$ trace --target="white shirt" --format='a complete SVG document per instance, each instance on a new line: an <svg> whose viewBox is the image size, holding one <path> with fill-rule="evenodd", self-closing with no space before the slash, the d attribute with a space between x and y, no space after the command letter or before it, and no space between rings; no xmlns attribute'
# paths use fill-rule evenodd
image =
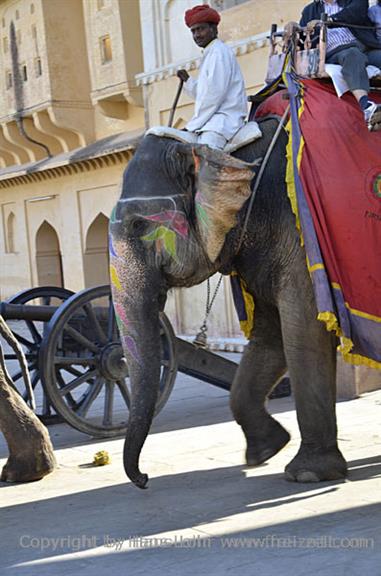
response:
<svg viewBox="0 0 381 576"><path fill-rule="evenodd" d="M224 136L229 141L243 124L247 113L247 102L243 77L237 61L231 49L218 39L215 39L205 48L197 80L190 77L184 85L185 92L195 99L195 108L193 117L186 125L187 130L194 132L214 131Z"/></svg>
<svg viewBox="0 0 381 576"><path fill-rule="evenodd" d="M356 39L349 28L343 27L339 27L335 28L327 28L327 53L346 44L356 43ZM337 13L342 10L342 6L341 6L335 1L331 3L324 2L324 10L327 15L330 16Z"/></svg>

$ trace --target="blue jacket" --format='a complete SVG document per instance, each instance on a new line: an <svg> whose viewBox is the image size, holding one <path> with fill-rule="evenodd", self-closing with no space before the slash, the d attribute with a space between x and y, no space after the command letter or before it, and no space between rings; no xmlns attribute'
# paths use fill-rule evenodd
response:
<svg viewBox="0 0 381 576"><path fill-rule="evenodd" d="M338 4L342 6L342 9L331 17L333 21L340 22L347 24L354 36L363 44L368 48L376 48L381 49L381 45L376 36L374 25L368 17L368 0L338 0ZM310 20L320 20L321 15L324 11L323 0L314 0L303 9L300 24L304 28ZM358 25L373 27L372 29L351 28L350 24L360 24Z"/></svg>

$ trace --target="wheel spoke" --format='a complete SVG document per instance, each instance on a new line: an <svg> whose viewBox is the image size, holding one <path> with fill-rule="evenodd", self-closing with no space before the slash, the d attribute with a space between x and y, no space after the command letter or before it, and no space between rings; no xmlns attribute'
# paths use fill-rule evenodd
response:
<svg viewBox="0 0 381 576"><path fill-rule="evenodd" d="M29 349L35 349L36 347L35 343L26 339L26 338L19 334L13 331L12 332L13 334L19 343L23 345Z"/></svg>
<svg viewBox="0 0 381 576"><path fill-rule="evenodd" d="M48 396L44 391L43 398L43 406L42 408L44 417L45 416L51 416L52 414L52 405L49 400Z"/></svg>
<svg viewBox="0 0 381 576"><path fill-rule="evenodd" d="M77 330L71 326L70 327L67 323L64 327L64 331L68 333L73 339L84 347L90 350L95 353L99 352L97 345L84 336Z"/></svg>
<svg viewBox="0 0 381 576"><path fill-rule="evenodd" d="M22 377L22 373L20 369L18 372L17 372L13 375L11 375L11 378L14 383L15 383Z"/></svg>
<svg viewBox="0 0 381 576"><path fill-rule="evenodd" d="M95 400L99 394L103 386L104 380L101 376L98 376L95 381L92 385L89 391L76 412L78 416L84 418L86 415L91 405Z"/></svg>
<svg viewBox="0 0 381 576"><path fill-rule="evenodd" d="M96 374L97 370L93 369L95 370L90 370L84 373L70 382L66 384L61 388L59 392L60 392L61 396L64 396L71 391L90 379L91 378Z"/></svg>
<svg viewBox="0 0 381 576"><path fill-rule="evenodd" d="M112 426L113 408L114 392L115 386L114 382L106 381L105 394L104 403L104 407L103 426Z"/></svg>
<svg viewBox="0 0 381 576"><path fill-rule="evenodd" d="M27 325L32 337L35 344L39 344L40 343L42 339L41 335L38 331L35 325L34 325L33 321L26 321L26 325Z"/></svg>
<svg viewBox="0 0 381 576"><path fill-rule="evenodd" d="M36 386L40 378L40 376L39 371L35 369L32 377L31 378L31 384L33 390Z"/></svg>
<svg viewBox="0 0 381 576"><path fill-rule="evenodd" d="M4 359L7 360L17 360L17 355L13 353L11 354L4 354Z"/></svg>
<svg viewBox="0 0 381 576"><path fill-rule="evenodd" d="M54 356L54 363L56 367L65 367L68 365L89 366L93 366L97 363L97 359L94 357L85 358L66 356Z"/></svg>
<svg viewBox="0 0 381 576"><path fill-rule="evenodd" d="M64 399L70 407L74 410L76 409L77 405L76 401L70 393L68 393L65 397ZM64 380L60 371L56 371L56 379L60 388L62 388L67 384ZM44 400L45 398L48 395L44 395ZM80 375L79 371L77 375Z"/></svg>
<svg viewBox="0 0 381 576"><path fill-rule="evenodd" d="M130 404L130 393L127 385L125 381L126 380L119 380L115 382L117 384L120 391L123 399L127 407L129 408Z"/></svg>
<svg viewBox="0 0 381 576"><path fill-rule="evenodd" d="M107 338L104 332L93 308L90 304L85 304L83 307L90 322L94 327L97 335L101 343L105 343L107 342Z"/></svg>
<svg viewBox="0 0 381 576"><path fill-rule="evenodd" d="M66 372L75 376L80 376L84 373L79 370L71 366L67 366L69 367L62 367L61 370L65 371ZM59 367L58 370L60 370L61 369Z"/></svg>

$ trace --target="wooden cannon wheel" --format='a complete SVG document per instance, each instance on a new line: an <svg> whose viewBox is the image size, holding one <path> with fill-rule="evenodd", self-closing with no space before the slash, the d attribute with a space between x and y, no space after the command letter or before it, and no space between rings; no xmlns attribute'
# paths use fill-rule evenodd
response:
<svg viewBox="0 0 381 576"><path fill-rule="evenodd" d="M42 380L47 394L55 409L70 425L83 432L96 437L111 437L123 434L126 428L130 398L130 386L127 363L124 357L112 304L110 287L107 285L84 290L72 296L57 309L50 321L40 349L40 365L42 369ZM155 411L155 415L164 407L174 385L177 371L176 339L170 323L165 315L161 313L161 376L159 396Z"/></svg>
<svg viewBox="0 0 381 576"><path fill-rule="evenodd" d="M47 323L30 319L18 319L11 321L10 326L11 330L23 349L26 358L31 380L32 387L38 398L38 391L41 384L41 374L39 362L39 352ZM6 301L9 304L13 304L33 306L33 305L58 306L75 293L64 288L53 286L45 286L25 290L18 293ZM28 403L28 398L20 367L17 362L17 367L10 369L10 375L14 383L24 400ZM56 415L52 414L51 406L42 389L42 408L37 409L37 416L46 423L52 422L56 420ZM5 354L5 360L9 362L18 360L13 351Z"/></svg>

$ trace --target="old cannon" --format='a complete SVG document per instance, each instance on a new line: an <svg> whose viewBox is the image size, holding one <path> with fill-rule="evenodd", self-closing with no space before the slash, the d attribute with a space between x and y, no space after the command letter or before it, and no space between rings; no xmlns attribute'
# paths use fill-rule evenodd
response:
<svg viewBox="0 0 381 576"><path fill-rule="evenodd" d="M123 355L111 300L110 286L106 285L83 290L76 294L66 289L55 287L40 287L27 290L0 304L0 314L8 321L14 334L24 348L33 388L42 384L44 394L41 418L48 423L52 418L52 409L69 424L81 431L94 437L113 437L124 433L128 414L130 392L127 364ZM161 379L159 396L156 407L156 414L163 408L173 388L178 371L229 391L238 364L219 355L176 337L168 319L163 312L161 316ZM21 371L17 369L11 376L20 390ZM286 380L277 395L287 395L288 391ZM5 359L9 361L15 360L14 353L5 353Z"/></svg>

